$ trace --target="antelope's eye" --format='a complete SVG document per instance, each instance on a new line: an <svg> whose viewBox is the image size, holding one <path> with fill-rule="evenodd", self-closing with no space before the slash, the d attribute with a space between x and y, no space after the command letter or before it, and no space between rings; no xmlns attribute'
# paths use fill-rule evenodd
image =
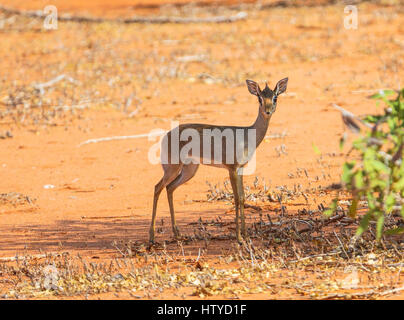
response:
<svg viewBox="0 0 404 320"><path fill-rule="evenodd" d="M273 104L276 104L277 102L277 96L274 96L272 100Z"/></svg>
<svg viewBox="0 0 404 320"><path fill-rule="evenodd" d="M263 100L261 96L258 96L259 101L262 106L263 104Z"/></svg>

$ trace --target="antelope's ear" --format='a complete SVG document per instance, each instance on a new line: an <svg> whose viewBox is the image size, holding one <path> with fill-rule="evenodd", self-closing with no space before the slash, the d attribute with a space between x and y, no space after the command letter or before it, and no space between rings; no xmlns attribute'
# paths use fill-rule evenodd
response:
<svg viewBox="0 0 404 320"><path fill-rule="evenodd" d="M288 78L283 78L285 79L280 80L276 85L274 91L276 96L277 95L281 94L286 91L287 88Z"/></svg>
<svg viewBox="0 0 404 320"><path fill-rule="evenodd" d="M246 80L246 82L249 92L254 95L259 96L261 92L261 91L258 84L254 81L250 80Z"/></svg>

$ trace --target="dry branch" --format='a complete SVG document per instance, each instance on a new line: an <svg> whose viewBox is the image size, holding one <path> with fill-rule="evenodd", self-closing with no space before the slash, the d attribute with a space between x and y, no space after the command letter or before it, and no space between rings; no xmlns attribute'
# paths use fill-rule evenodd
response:
<svg viewBox="0 0 404 320"><path fill-rule="evenodd" d="M141 17L137 16L130 18L108 19L99 17L77 16L69 15L71 14L58 15L58 21L82 22L95 23L113 22L126 24L135 23L147 23L156 24L175 23L179 24L196 23L230 23L246 19L247 13L243 11L231 16L196 17L170 17L164 16L158 17ZM32 18L45 18L47 15L40 10L31 11L15 9L0 5L0 11L9 14L19 15Z"/></svg>
<svg viewBox="0 0 404 320"><path fill-rule="evenodd" d="M343 213L339 215L336 215L328 219L320 221L316 226L311 227L307 227L303 229L298 231L299 235L300 234L311 231L317 231L331 223L335 222L340 220L346 216L345 213Z"/></svg>
<svg viewBox="0 0 404 320"><path fill-rule="evenodd" d="M372 296L385 296L391 294L397 293L404 290L404 286L399 288L393 289L380 292L373 290L366 292L358 293L354 293L340 294L338 293L326 296L321 298L322 300L335 299L347 299L364 298L368 298Z"/></svg>
<svg viewBox="0 0 404 320"><path fill-rule="evenodd" d="M359 121L362 124L369 128L373 128L373 126L364 121L354 114L339 106L334 103L333 106L336 109L340 111L343 119L343 121L347 126L349 128L353 131L357 133L360 131L355 122L354 123L354 119Z"/></svg>
<svg viewBox="0 0 404 320"><path fill-rule="evenodd" d="M13 257L0 257L0 262L10 262L20 260L28 260L37 259L41 259L49 257L56 257L61 256L61 254L55 253L50 253L48 254L42 254L27 256L22 256L20 257L17 255Z"/></svg>
<svg viewBox="0 0 404 320"><path fill-rule="evenodd" d="M34 88L40 91L41 95L42 94L44 93L44 89L52 86L60 81L65 79L72 83L77 83L77 81L70 77L64 74L62 74L44 83L41 83L33 85Z"/></svg>
<svg viewBox="0 0 404 320"><path fill-rule="evenodd" d="M117 136L107 137L95 139L90 139L83 142L78 145L78 147L80 147L87 144L94 143L110 141L117 140L121 140L134 139L148 137L154 137L163 135L167 131L161 131L157 132L144 134L133 135L125 136Z"/></svg>

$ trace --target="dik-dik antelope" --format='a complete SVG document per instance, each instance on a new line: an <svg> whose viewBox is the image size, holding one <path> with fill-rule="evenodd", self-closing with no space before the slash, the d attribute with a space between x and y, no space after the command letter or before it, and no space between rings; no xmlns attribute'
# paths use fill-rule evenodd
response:
<svg viewBox="0 0 404 320"><path fill-rule="evenodd" d="M164 187L166 187L171 217L172 228L174 235L177 239L181 236L176 223L173 202L173 193L178 187L191 179L195 174L200 164L203 164L228 169L234 196L236 216L235 220L236 226L236 239L241 242L246 233L244 210L243 168L251 158L256 149L265 137L270 120L276 109L278 96L287 90L288 77L278 82L272 91L267 84L262 91L258 84L251 80L246 80L249 92L257 97L259 102L258 115L254 123L250 126L245 127L233 126L221 126L205 124L183 124L170 131L163 137L161 154L164 177L155 185L152 218L149 234L149 239L152 244L155 238L155 225L157 205L159 196ZM184 156L178 157L182 149L189 143L189 139L179 139L184 135L191 138L196 136L198 141L198 152L192 152L188 146ZM232 136L232 143L228 143L221 138ZM214 150L211 150L211 138L215 139ZM220 139L218 143L213 132L219 133ZM241 140L234 142L234 137L241 134ZM253 133L254 140L249 139L249 133ZM218 158L215 153L218 149L221 153ZM176 143L178 147L173 153L173 147ZM207 133L211 134L206 140Z"/></svg>

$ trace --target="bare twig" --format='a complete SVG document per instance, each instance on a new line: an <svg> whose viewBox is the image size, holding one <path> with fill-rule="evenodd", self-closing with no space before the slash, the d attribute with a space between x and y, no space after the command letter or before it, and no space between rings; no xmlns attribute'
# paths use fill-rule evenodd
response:
<svg viewBox="0 0 404 320"><path fill-rule="evenodd" d="M340 251L336 252L332 252L323 254L320 254L308 256L295 260L287 261L290 263L295 263L319 257L324 257L329 256L336 255L340 254Z"/></svg>
<svg viewBox="0 0 404 320"><path fill-rule="evenodd" d="M341 248L345 255L348 260L349 258L349 257L345 249L343 244L335 231L334 229L333 232L333 233L337 239L339 243Z"/></svg>
<svg viewBox="0 0 404 320"><path fill-rule="evenodd" d="M41 83L33 85L33 87L39 91L42 95L44 93L44 89L52 86L56 83L64 79L65 79L72 83L76 83L77 81L70 77L64 74L62 74L44 83Z"/></svg>
<svg viewBox="0 0 404 320"><path fill-rule="evenodd" d="M196 17L170 17L166 16L156 17L140 17L138 16L130 18L108 19L107 18L83 16L73 16L68 14L58 15L58 21L80 22L95 23L111 22L128 24L133 23L163 24L168 23L186 24L189 23L230 23L246 19L247 13L243 11L231 16ZM0 10L5 13L19 15L34 18L45 18L46 14L40 10L32 11L15 9L0 5Z"/></svg>
<svg viewBox="0 0 404 320"><path fill-rule="evenodd" d="M378 89L364 90L366 89L360 90L356 90L350 92L354 94L371 93L378 92L382 91L389 90L388 88L380 88L382 89Z"/></svg>
<svg viewBox="0 0 404 320"><path fill-rule="evenodd" d="M404 287L399 287L401 288L390 289L392 290L387 290L379 294L382 296L392 294L397 293L404 290Z"/></svg>
<svg viewBox="0 0 404 320"><path fill-rule="evenodd" d="M313 228L314 227L307 227L299 231L299 235L300 234L311 231L317 231L331 223L336 221L340 220L345 217L345 214L343 213L339 215L336 215L328 219L324 220L318 224L318 225Z"/></svg>
<svg viewBox="0 0 404 320"><path fill-rule="evenodd" d="M78 147L80 147L87 144L94 143L110 141L117 140L121 140L134 139L148 137L154 137L163 135L167 131L160 131L158 132L143 134L124 136L117 136L107 137L95 139L90 139L83 142L78 145Z"/></svg>
<svg viewBox="0 0 404 320"><path fill-rule="evenodd" d="M24 256L20 257L17 255L13 257L2 257L0 258L0 262L10 262L20 260L25 260L40 259L52 256L52 257L56 257L61 256L61 254L55 253L51 253L47 254L41 254L28 256Z"/></svg>
<svg viewBox="0 0 404 320"><path fill-rule="evenodd" d="M404 290L404 287L388 290L382 292L378 292L373 290L367 292L357 293L337 294L330 295L320 298L324 300L337 298L341 299L349 299L360 298L364 298L372 296L383 296L391 294L397 293Z"/></svg>
<svg viewBox="0 0 404 320"><path fill-rule="evenodd" d="M333 104L333 107L340 111L342 115L343 120L346 125L355 132L359 132L359 128L356 124L353 119L360 121L362 124L369 128L373 128L373 126L368 123L364 122L364 121L354 114L339 106L335 104Z"/></svg>

